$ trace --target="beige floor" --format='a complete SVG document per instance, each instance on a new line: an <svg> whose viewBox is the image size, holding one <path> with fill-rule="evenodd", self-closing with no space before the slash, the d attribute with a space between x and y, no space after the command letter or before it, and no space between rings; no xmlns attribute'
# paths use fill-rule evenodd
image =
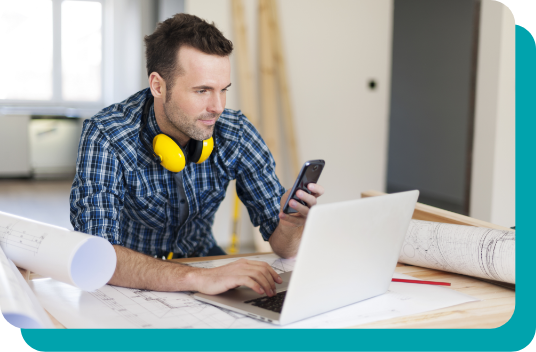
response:
<svg viewBox="0 0 536 352"><path fill-rule="evenodd" d="M0 211L63 227L73 229L69 219L69 197L72 180L4 180L0 180Z"/></svg>

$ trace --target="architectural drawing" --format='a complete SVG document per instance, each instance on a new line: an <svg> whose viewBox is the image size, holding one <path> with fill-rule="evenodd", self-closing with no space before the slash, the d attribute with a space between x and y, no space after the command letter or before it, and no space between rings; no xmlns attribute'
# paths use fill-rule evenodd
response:
<svg viewBox="0 0 536 352"><path fill-rule="evenodd" d="M41 244L44 239L47 235L47 233L35 234L28 233L23 230L15 230L16 223L18 222L14 222L6 225L0 225L0 247L4 248L4 250L9 247L16 247L23 250L28 252L28 254L35 255L38 253Z"/></svg>
<svg viewBox="0 0 536 352"><path fill-rule="evenodd" d="M117 315L106 322L106 328L182 328L266 328L267 324L230 311L212 306L196 300L192 297L190 292L160 292L126 288L108 285L96 291L88 293L107 309L112 311ZM93 301L96 310L103 309Z"/></svg>
<svg viewBox="0 0 536 352"><path fill-rule="evenodd" d="M515 231L509 231L424 221L412 220L405 239L399 258L399 262L493 280L511 283L515 283Z"/></svg>
<svg viewBox="0 0 536 352"><path fill-rule="evenodd" d="M284 259L280 258L270 262L269 263L274 270L279 274L286 272L293 271L294 267L295 261L294 259Z"/></svg>
<svg viewBox="0 0 536 352"><path fill-rule="evenodd" d="M109 242L102 238L35 221L0 211L0 245L6 256L18 266L36 273L44 277L48 277L74 285L84 290L92 291L105 285L113 275L116 264L116 254L114 248Z"/></svg>
<svg viewBox="0 0 536 352"><path fill-rule="evenodd" d="M43 307L68 328L135 328L139 329L164 328L234 328L252 328L259 329L278 328L278 326L256 320L241 314L217 307L195 300L189 292L160 292L118 287L108 285L96 291L89 293L67 284L54 280L34 280L30 284ZM396 282L391 284L389 291L385 294L288 325L283 328L342 328L432 310L477 300L467 295L444 287L429 285L414 285ZM274 257L270 255L259 258L274 263ZM409 276L395 273L396 278L413 279Z"/></svg>

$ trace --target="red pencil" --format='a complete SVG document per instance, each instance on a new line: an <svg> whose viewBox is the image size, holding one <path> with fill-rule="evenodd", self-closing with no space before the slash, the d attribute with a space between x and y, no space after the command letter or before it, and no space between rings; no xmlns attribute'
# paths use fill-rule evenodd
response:
<svg viewBox="0 0 536 352"><path fill-rule="evenodd" d="M414 280L398 279L394 278L393 277L392 282L397 282L412 283L421 284L440 285L447 286L451 286L451 284L446 282L425 281L419 280Z"/></svg>

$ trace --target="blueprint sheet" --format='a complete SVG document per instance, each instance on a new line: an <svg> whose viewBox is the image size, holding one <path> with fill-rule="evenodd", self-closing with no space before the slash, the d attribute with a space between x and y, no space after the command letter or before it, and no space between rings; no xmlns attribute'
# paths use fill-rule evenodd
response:
<svg viewBox="0 0 536 352"><path fill-rule="evenodd" d="M50 279L32 280L31 286L42 305L61 323L68 328L240 328L280 328L277 326L266 323L195 300L190 292L159 292L125 288L107 285L93 292L85 292L75 287ZM283 328L341 328L433 310L478 300L472 297L444 287L402 283L391 283L389 290L386 294L285 326ZM247 260L259 260L267 262L279 273L293 270L294 261L282 259L273 254L250 257ZM193 266L207 268L221 266L240 258L190 263ZM412 278L406 275L395 273L394 278Z"/></svg>
<svg viewBox="0 0 536 352"><path fill-rule="evenodd" d="M493 229L416 220L412 220L409 227L399 258L399 262L417 266L441 270L472 276L515 284L515 231L509 231Z"/></svg>

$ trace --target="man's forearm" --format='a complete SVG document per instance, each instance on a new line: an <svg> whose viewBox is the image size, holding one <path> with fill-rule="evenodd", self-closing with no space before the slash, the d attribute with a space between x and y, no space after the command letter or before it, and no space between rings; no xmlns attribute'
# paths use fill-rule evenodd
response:
<svg viewBox="0 0 536 352"><path fill-rule="evenodd" d="M274 252L278 255L283 258L290 258L296 256L300 243L303 230L303 226L298 227L290 229L286 228L283 230L282 226L280 223L271 236L269 242Z"/></svg>
<svg viewBox="0 0 536 352"><path fill-rule="evenodd" d="M138 288L159 291L197 291L208 294L218 294L239 286L248 286L260 294L275 295L275 282L281 284L282 280L274 270L265 262L254 261L243 258L236 261L219 267L207 269L196 268L167 261L162 261L120 246L114 245L117 256L117 265L113 276L109 283L113 285L134 288Z"/></svg>
<svg viewBox="0 0 536 352"><path fill-rule="evenodd" d="M118 286L161 291L188 291L195 290L193 281L195 268L175 263L159 260L143 254L118 245L113 245L117 255L117 263L115 272L109 283Z"/></svg>

